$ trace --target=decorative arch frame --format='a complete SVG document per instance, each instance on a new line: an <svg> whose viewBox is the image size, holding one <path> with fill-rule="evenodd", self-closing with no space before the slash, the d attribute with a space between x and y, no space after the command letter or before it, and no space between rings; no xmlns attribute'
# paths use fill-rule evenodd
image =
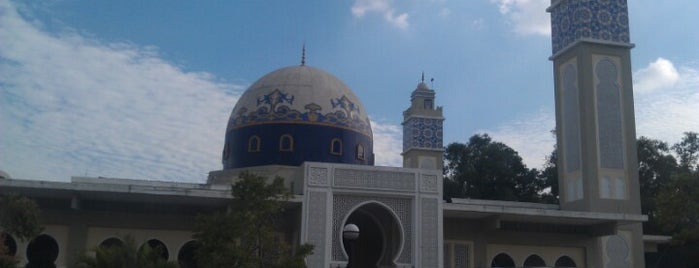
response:
<svg viewBox="0 0 699 268"><path fill-rule="evenodd" d="M395 256L390 256L390 260L392 263L396 263L400 257L405 245L404 228L399 216L387 205L379 201L373 200L361 202L354 206L343 216L342 221L342 226L348 224L347 220L348 220L350 216L360 208L369 205L378 205L382 209L389 212L389 216L394 220L397 225L399 229L399 234L400 242L398 243L398 247L395 252ZM368 214L377 224L379 228L384 236L386 235L386 231L380 223L379 219L375 217L376 216L368 212ZM345 247L344 248L344 243L340 243L341 249L345 258L348 258ZM339 240L337 241L343 241L342 232L339 232L337 235ZM382 257L386 250L385 246L382 253Z"/></svg>

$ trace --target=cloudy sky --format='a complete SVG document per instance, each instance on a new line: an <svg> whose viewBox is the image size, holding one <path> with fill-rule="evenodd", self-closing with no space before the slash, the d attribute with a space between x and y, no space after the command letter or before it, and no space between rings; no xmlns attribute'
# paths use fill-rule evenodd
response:
<svg viewBox="0 0 699 268"><path fill-rule="evenodd" d="M72 175L204 182L208 171L219 169L226 121L240 94L259 77L280 67L299 64L302 44L307 47L307 64L327 70L343 80L358 94L373 121L377 165L400 166L402 114L423 70L437 92L437 104L445 107L445 142L464 142L475 133L486 133L518 150L528 167L540 167L553 146L554 111L549 17L545 10L548 0L478 0L234 1L176 1L0 0L0 169L19 179L69 180ZM629 0L633 65L637 134L676 143L685 131L699 131L699 30L696 26L699 4L694 0Z"/></svg>

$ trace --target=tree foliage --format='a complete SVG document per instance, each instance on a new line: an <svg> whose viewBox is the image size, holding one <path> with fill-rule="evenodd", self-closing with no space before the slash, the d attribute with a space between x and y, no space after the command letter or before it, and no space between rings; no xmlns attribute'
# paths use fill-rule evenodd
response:
<svg viewBox="0 0 699 268"><path fill-rule="evenodd" d="M542 188L548 190L541 193L541 198L544 203L557 204L559 203L559 194L558 171L557 165L558 157L557 150L555 147L548 157L546 157L546 162L542 170L540 171L539 176L543 184Z"/></svg>
<svg viewBox="0 0 699 268"><path fill-rule="evenodd" d="M478 134L471 137L467 144L453 143L447 146L445 153L445 188L446 198L457 197L532 202L541 201L540 193L545 185L536 169L529 169L525 166L517 152L503 143L494 141L486 134Z"/></svg>
<svg viewBox="0 0 699 268"><path fill-rule="evenodd" d="M682 140L670 147L664 142L641 137L638 141L639 167L639 180L641 188L641 200L643 213L649 215L649 221L644 224L644 233L672 234L672 244L661 247L657 258L648 264L657 267L699 267L699 255L695 255L699 247L699 170L697 170L697 157L699 153L699 140L696 133L686 132Z"/></svg>
<svg viewBox="0 0 699 268"><path fill-rule="evenodd" d="M686 172L697 172L699 161L699 135L695 132L685 132L683 139L672 147L674 151L675 151L679 158L679 164L681 169Z"/></svg>
<svg viewBox="0 0 699 268"><path fill-rule="evenodd" d="M637 146L639 166L639 180L640 188L642 213L649 216L649 221L644 223L644 232L648 234L659 234L663 233L656 220L656 203L654 197L657 195L661 188L667 185L675 175L677 170L677 164L675 159L672 155L669 146L664 142L644 137L640 137L637 141Z"/></svg>
<svg viewBox="0 0 699 268"><path fill-rule="evenodd" d="M6 233L18 238L23 241L27 241L41 232L43 228L39 225L39 217L40 211L37 204L31 199L12 194L6 195L0 194L0 226L3 232L0 232L0 268L11 268L16 266L20 262L14 256L9 256L8 251L4 244Z"/></svg>
<svg viewBox="0 0 699 268"><path fill-rule="evenodd" d="M73 264L72 268L178 268L177 264L173 262L169 262L163 258L161 254L166 249L159 247L151 247L148 243L144 243L140 249L137 249L135 241L130 235L123 237L123 244L119 244L104 246L98 246L90 250L91 254L85 254L79 257L75 264Z"/></svg>
<svg viewBox="0 0 699 268"><path fill-rule="evenodd" d="M662 228L662 230L673 235L674 242L680 244L699 243L699 170L697 170L697 157L699 154L699 140L696 133L690 132L686 132L682 140L672 147L680 160L678 166L676 166L675 173L667 182L664 182L657 186L657 194L653 200L655 204L657 222Z"/></svg>
<svg viewBox="0 0 699 268"><path fill-rule="evenodd" d="M42 228L39 224L39 217L40 211L37 204L31 199L17 195L11 194L9 195L0 195L0 225L4 230L6 232L24 241L31 239L42 231Z"/></svg>
<svg viewBox="0 0 699 268"><path fill-rule="evenodd" d="M284 185L282 178L277 177L268 185L264 177L257 176L250 173L242 173L238 181L233 185L232 190L233 199L227 211L200 216L197 223L195 237L200 242L196 255L197 261L200 267L305 267L304 257L312 253L312 245L302 245L293 250L286 240L279 236L285 204L292 195Z"/></svg>
<svg viewBox="0 0 699 268"><path fill-rule="evenodd" d="M699 241L699 174L695 173L681 173L673 182L662 189L658 194L655 199L657 203L657 219L659 224L665 231L673 234L673 238L676 243L683 244L693 241Z"/></svg>

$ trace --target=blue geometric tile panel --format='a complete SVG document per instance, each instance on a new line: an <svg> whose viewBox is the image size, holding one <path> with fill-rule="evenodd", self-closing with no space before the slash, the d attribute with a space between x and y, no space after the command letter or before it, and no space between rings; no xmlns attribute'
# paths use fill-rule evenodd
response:
<svg viewBox="0 0 699 268"><path fill-rule="evenodd" d="M574 42L581 39L591 39L609 42L624 43L630 43L628 13L626 0L561 0L557 5L553 5L550 10L551 14L552 30L552 50L554 54Z"/></svg>
<svg viewBox="0 0 699 268"><path fill-rule="evenodd" d="M411 117L404 122L403 131L403 151L413 148L428 149L442 149L443 145L443 123L441 119L436 119L415 117Z"/></svg>

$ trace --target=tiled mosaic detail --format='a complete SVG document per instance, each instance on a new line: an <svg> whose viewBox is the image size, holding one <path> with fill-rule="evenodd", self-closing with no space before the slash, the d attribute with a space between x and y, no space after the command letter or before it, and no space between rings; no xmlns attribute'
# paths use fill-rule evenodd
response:
<svg viewBox="0 0 699 268"><path fill-rule="evenodd" d="M443 123L441 119L436 119L416 117L412 117L404 122L403 131L403 151L413 148L430 149L442 149L443 145Z"/></svg>
<svg viewBox="0 0 699 268"><path fill-rule="evenodd" d="M581 160L580 135L580 125L579 98L577 70L577 61L573 59L561 67L562 84L563 116L563 124L564 150L565 154L563 158L565 161L565 168L566 172L572 172L580 170Z"/></svg>
<svg viewBox="0 0 699 268"><path fill-rule="evenodd" d="M627 242L622 236L618 235L608 236L605 245L606 249L607 261L605 267L612 268L610 267L619 268L631 267L628 261L629 257L630 250L629 246Z"/></svg>
<svg viewBox="0 0 699 268"><path fill-rule="evenodd" d="M619 169L624 168L624 150L623 129L620 73L616 63L610 58L605 57L598 61L594 66L597 113L598 129L599 154L601 167L606 168L615 168Z"/></svg>
<svg viewBox="0 0 699 268"><path fill-rule="evenodd" d="M561 0L558 5L554 5L551 10L552 32L552 50L554 54L568 45L580 39L592 39L610 42L626 43L630 43L628 13L626 0Z"/></svg>
<svg viewBox="0 0 699 268"><path fill-rule="evenodd" d="M469 263L470 265L469 258L470 258L469 253L469 244L458 243L454 245L454 267L457 268L469 268Z"/></svg>
<svg viewBox="0 0 699 268"><path fill-rule="evenodd" d="M309 207L307 238L307 242L314 245L313 254L307 257L307 262L310 267L322 267L325 265L325 261L326 223L326 212L327 214L326 206L327 194L324 192L317 192L311 191L309 194L309 199L308 203Z"/></svg>
<svg viewBox="0 0 699 268"><path fill-rule="evenodd" d="M420 191L425 192L438 192L439 189L438 178L436 175L430 175L422 174L421 177Z"/></svg>
<svg viewBox="0 0 699 268"><path fill-rule="evenodd" d="M421 246L422 258L421 257L422 267L437 267L438 261L438 227L439 223L438 218L438 199L432 198L422 198L421 203L422 216L421 219Z"/></svg>
<svg viewBox="0 0 699 268"><path fill-rule="evenodd" d="M413 173L405 172L393 172L369 170L346 169L336 168L334 172L334 187L348 187L359 188L378 189L397 190L410 191L415 189L415 177Z"/></svg>
<svg viewBox="0 0 699 268"><path fill-rule="evenodd" d="M328 169L326 168L312 167L310 169L310 174L308 182L309 185L318 186L327 186L328 184Z"/></svg>
<svg viewBox="0 0 699 268"><path fill-rule="evenodd" d="M322 106L315 103L304 104L305 111L301 111L290 108L296 99L294 95L290 94L278 89L276 89L271 92L257 98L256 109L250 112L245 106L239 110L229 118L228 131L251 125L269 123L302 123L326 125L352 129L372 138L370 123L368 118L362 119L361 112L358 105L349 100L345 95L340 98L329 99L328 103L332 110L326 113L322 113Z"/></svg>

